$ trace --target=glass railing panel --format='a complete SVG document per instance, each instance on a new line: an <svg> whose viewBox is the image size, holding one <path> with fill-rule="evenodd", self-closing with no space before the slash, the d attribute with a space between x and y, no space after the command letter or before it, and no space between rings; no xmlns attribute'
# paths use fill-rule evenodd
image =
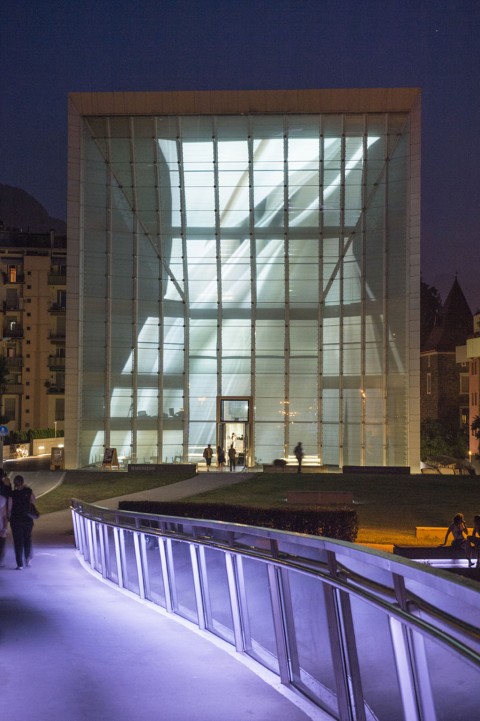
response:
<svg viewBox="0 0 480 721"><path fill-rule="evenodd" d="M174 589L173 600L173 607L175 612L193 622L198 624L198 617L191 560L189 543L173 540L171 544L174 573L173 585Z"/></svg>
<svg viewBox="0 0 480 721"><path fill-rule="evenodd" d="M243 612L246 617L244 623L245 651L250 655L275 673L279 673L279 669L272 611L267 565L263 562L248 558L241 558L239 565L239 576L244 592L244 603Z"/></svg>
<svg viewBox="0 0 480 721"><path fill-rule="evenodd" d="M283 574L286 579L285 589L287 625L290 651L292 681L296 686L330 713L336 716L339 712L337 701L337 687L330 644L329 629L325 604L324 585L317 579L293 571Z"/></svg>
<svg viewBox="0 0 480 721"><path fill-rule="evenodd" d="M456 718L469 719L475 719L480 717L480 686L478 682L478 669L471 666L446 648L430 639L425 639L425 646L426 664L424 673L429 675L433 696L436 715L436 721L451 721ZM420 687L424 687L426 679L420 678Z"/></svg>
<svg viewBox="0 0 480 721"><path fill-rule="evenodd" d="M223 552L208 548L202 549L204 559L203 570L203 582L206 600L206 624L208 629L230 643L234 643L234 637L233 622L225 555Z"/></svg>
<svg viewBox="0 0 480 721"><path fill-rule="evenodd" d="M392 721L411 721L411 719L405 719L398 681L392 640L388 615L382 611L354 596L350 596L354 632L361 680L366 708L370 709L376 719Z"/></svg>
<svg viewBox="0 0 480 721"><path fill-rule="evenodd" d="M146 591L146 598L159 605L165 608L166 606L164 581L161 560L159 545L160 542L157 536L150 535L145 535L146 559L148 569L149 587Z"/></svg>
<svg viewBox="0 0 480 721"><path fill-rule="evenodd" d="M103 531L102 524L94 522L92 525L93 545L94 549L93 557L94 565L95 569L100 573L102 573L102 546L101 535Z"/></svg>
<svg viewBox="0 0 480 721"><path fill-rule="evenodd" d="M106 575L108 579L118 585L119 580L118 577L118 571L114 535L114 528L110 526L106 526L106 535L107 539L106 546L106 552L107 562Z"/></svg>
<svg viewBox="0 0 480 721"><path fill-rule="evenodd" d="M124 546L124 555L123 562L124 566L123 570L124 586L129 590L138 595L140 594L139 587L137 565L134 542L134 532L129 530L123 530Z"/></svg>

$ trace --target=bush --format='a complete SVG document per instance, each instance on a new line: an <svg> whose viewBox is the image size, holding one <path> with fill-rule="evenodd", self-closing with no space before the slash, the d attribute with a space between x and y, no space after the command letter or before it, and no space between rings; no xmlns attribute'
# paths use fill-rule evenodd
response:
<svg viewBox="0 0 480 721"><path fill-rule="evenodd" d="M323 536L334 539L354 542L357 536L359 524L356 511L349 508L302 507L288 508L258 508L245 506L207 503L193 504L181 502L129 501L120 501L118 509L143 513L221 521L256 526L312 535Z"/></svg>
<svg viewBox="0 0 480 721"><path fill-rule="evenodd" d="M278 459L278 458L273 460L273 465L277 467L282 467L282 468L286 467L287 463L287 461L283 459Z"/></svg>

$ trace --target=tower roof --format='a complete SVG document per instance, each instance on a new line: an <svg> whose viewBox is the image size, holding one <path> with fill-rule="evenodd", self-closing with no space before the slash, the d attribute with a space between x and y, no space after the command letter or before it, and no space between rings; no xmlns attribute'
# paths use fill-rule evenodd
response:
<svg viewBox="0 0 480 721"><path fill-rule="evenodd" d="M455 352L456 346L465 344L467 338L472 332L473 315L458 281L457 276L443 306L440 317L430 334L421 351Z"/></svg>

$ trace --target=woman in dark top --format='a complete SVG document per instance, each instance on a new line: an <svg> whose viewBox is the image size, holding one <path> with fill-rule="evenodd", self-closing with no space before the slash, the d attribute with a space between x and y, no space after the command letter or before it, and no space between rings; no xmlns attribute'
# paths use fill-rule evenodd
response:
<svg viewBox="0 0 480 721"><path fill-rule="evenodd" d="M35 497L31 488L25 486L23 476L17 474L13 481L14 487L9 499L9 510L8 514L13 538L17 570L23 569L24 565L24 559L27 567L31 566L32 548L32 538L33 520L30 515L31 508L31 504L35 502Z"/></svg>

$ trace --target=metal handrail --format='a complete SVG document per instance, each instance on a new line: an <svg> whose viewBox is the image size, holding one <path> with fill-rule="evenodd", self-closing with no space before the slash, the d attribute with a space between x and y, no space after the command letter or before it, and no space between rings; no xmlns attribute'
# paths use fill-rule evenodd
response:
<svg viewBox="0 0 480 721"><path fill-rule="evenodd" d="M71 505L74 516L100 526L157 538L160 543L175 541L186 543L195 548L212 548L232 557L249 559L262 564L281 579L283 574L295 573L315 580L335 598L341 618L342 598L357 598L389 619L390 625L398 624L403 634L391 633L395 656L410 658L409 674L417 681L409 685L398 671L397 680L403 694L422 695L420 673L422 653L418 649L419 638L439 644L454 659L463 660L478 678L480 671L480 587L411 561L342 541L226 522L108 509L73 499ZM340 657L351 655L351 638L339 654L337 668L345 667L344 689L355 696L349 677L355 670L354 658L342 662ZM339 703L339 715L333 717L345 720L370 718L367 712L360 713L358 700L351 698L346 706ZM430 684L425 698L415 699L411 702L429 711L417 719L436 719ZM87 549L79 527L74 523L77 545L80 551L91 558L93 548ZM287 615L277 619L276 627L280 629L292 624ZM276 613L283 614L282 605L271 602ZM295 685L292 680L280 672L282 682ZM144 578L149 569L138 569L139 578ZM454 611L464 606L464 619ZM339 637L346 632L339 620ZM293 628L287 628L287 636L295 632ZM277 638L279 648L285 639ZM285 608L290 603L282 596ZM405 642L408 652L401 651ZM103 560L103 576L107 563ZM321 699L313 699L321 706ZM383 580L374 578L380 574Z"/></svg>

